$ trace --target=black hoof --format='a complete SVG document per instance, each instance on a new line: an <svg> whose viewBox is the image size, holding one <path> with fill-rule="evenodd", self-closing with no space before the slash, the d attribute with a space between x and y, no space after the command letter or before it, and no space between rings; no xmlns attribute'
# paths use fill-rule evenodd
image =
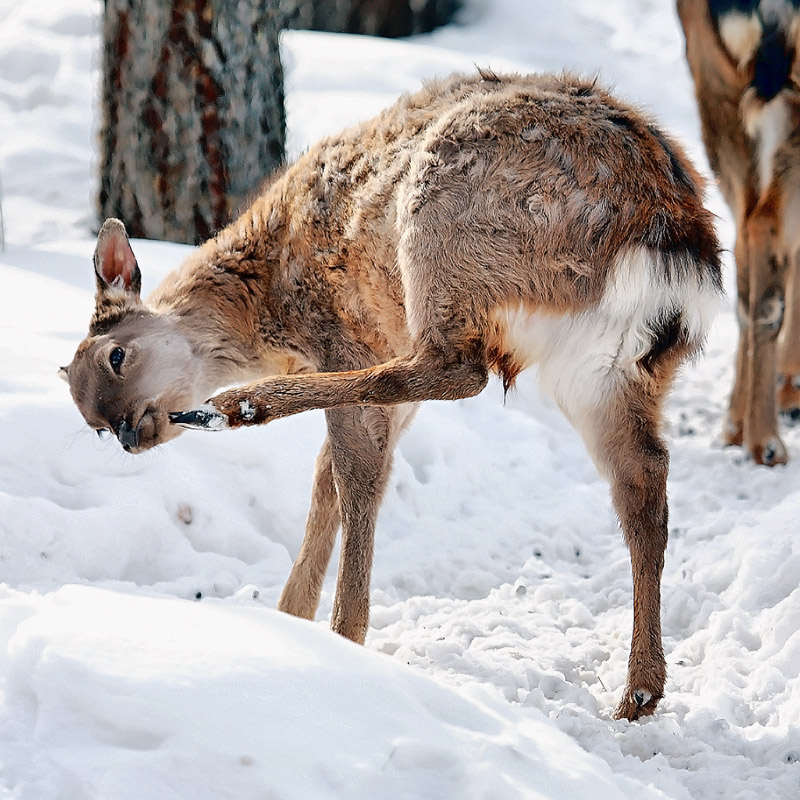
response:
<svg viewBox="0 0 800 800"><path fill-rule="evenodd" d="M781 416L783 417L792 423L797 423L800 419L800 407L795 407L790 409L785 409L781 411Z"/></svg>
<svg viewBox="0 0 800 800"><path fill-rule="evenodd" d="M228 427L227 417L209 404L204 405L206 406L190 411L182 412L173 412L169 413L170 422L185 428L204 430L221 430Z"/></svg>
<svg viewBox="0 0 800 800"><path fill-rule="evenodd" d="M644 690L637 690L633 692L633 698L638 707L641 707L645 705L652 699L652 695L648 692Z"/></svg>

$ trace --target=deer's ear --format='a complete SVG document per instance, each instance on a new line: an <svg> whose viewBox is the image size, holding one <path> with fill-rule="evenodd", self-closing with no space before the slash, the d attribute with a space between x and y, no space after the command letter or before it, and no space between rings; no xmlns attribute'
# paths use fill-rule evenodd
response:
<svg viewBox="0 0 800 800"><path fill-rule="evenodd" d="M136 259L130 245L124 224L117 219L106 219L100 230L94 256L94 264L99 292L104 293L109 289L122 290L133 295L138 299L141 287L141 276Z"/></svg>

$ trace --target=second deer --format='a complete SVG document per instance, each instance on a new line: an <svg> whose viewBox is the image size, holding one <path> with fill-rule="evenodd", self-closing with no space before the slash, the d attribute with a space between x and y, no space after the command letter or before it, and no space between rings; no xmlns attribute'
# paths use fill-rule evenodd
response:
<svg viewBox="0 0 800 800"><path fill-rule="evenodd" d="M327 438L318 457L306 536L279 603L281 610L313 619L338 526L343 533L331 626L344 636L363 643L369 620L369 590L376 516L389 476L395 442L421 400L467 398L480 392L495 371L509 388L521 369L538 363L540 378L581 435L599 470L607 477L633 563L634 619L627 683L617 714L630 719L652 713L664 689L666 668L661 639L660 582L667 539L667 450L661 435L662 405L678 366L700 348L722 291L717 239L701 199L702 181L679 148L650 121L591 82L552 76L502 77L485 73L430 83L374 119L318 144L270 183L247 211L164 280L145 304L140 297L140 272L121 222L106 221L95 251L96 305L88 336L65 371L74 399L90 426L114 431L125 450L140 452L176 436L183 426L217 429L256 425L310 409L326 409ZM217 395L197 408L218 387L250 379L251 383Z"/></svg>
<svg viewBox="0 0 800 800"><path fill-rule="evenodd" d="M787 462L787 452L778 432L778 412L800 419L800 82L798 47L800 43L800 11L796 2L781 0L678 0L678 11L685 35L687 59L694 79L705 147L723 194L734 215L737 228L735 251L740 332L734 384L723 435L727 444L746 446L755 462L770 466Z"/></svg>

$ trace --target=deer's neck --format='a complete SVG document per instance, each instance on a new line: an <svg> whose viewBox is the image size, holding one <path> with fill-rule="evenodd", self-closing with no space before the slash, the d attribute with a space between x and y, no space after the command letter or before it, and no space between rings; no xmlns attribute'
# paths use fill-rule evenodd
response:
<svg viewBox="0 0 800 800"><path fill-rule="evenodd" d="M291 280L284 265L286 247L284 223L263 197L238 220L192 254L179 270L169 275L147 301L153 310L168 315L187 340L209 380L215 387L274 374L283 374L316 368L312 349L304 339L298 319L303 293L296 292L293 303L285 285Z"/></svg>

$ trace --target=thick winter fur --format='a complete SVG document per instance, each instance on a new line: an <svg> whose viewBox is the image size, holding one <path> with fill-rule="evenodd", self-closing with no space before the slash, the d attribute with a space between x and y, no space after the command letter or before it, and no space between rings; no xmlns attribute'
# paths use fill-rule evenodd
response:
<svg viewBox="0 0 800 800"><path fill-rule="evenodd" d="M724 434L727 443L746 446L757 463L771 465L785 463L787 454L778 432L778 410L796 419L800 416L800 90L798 82L800 34L800 3L794 0L678 0L678 10L686 38L686 53L695 83L704 139L710 162L737 224L736 258L740 335L735 379Z"/></svg>
<svg viewBox="0 0 800 800"><path fill-rule="evenodd" d="M608 479L633 562L634 624L628 679L617 715L631 719L652 713L664 690L665 670L660 631L660 578L667 535L666 482L669 456L660 435L661 405L678 365L700 347L720 291L718 248L709 216L701 204L701 180L678 146L640 114L613 99L593 82L554 76L503 77L485 73L433 82L361 126L323 141L271 182L247 211L162 283L145 305L138 297L138 270L120 222L108 220L97 243L98 306L90 332L67 371L74 398L90 426L112 429L131 452L142 451L178 433L166 414L195 408L218 386L253 380L171 420L194 427L227 428L258 424L313 408L325 408L329 433L318 458L306 536L278 607L299 616L313 618L337 529L343 529L332 629L362 643L368 626L370 575L376 514L389 475L394 444L421 400L466 398L481 391L493 370L510 386L521 370L538 362L543 381L583 436L593 458Z"/></svg>

